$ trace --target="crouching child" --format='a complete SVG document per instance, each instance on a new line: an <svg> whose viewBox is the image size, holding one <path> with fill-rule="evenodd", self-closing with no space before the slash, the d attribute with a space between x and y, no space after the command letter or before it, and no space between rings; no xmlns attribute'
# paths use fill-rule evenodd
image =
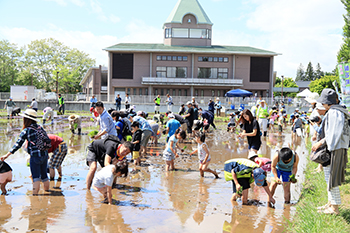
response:
<svg viewBox="0 0 350 233"><path fill-rule="evenodd" d="M248 195L250 184L254 182L258 186L262 186L266 192L268 196L268 202L275 203L273 196L268 187L266 179L266 173L263 169L259 168L257 164L250 160L241 158L239 159L232 159L225 162L224 169L224 175L226 181L232 181L233 189L233 194L231 198L231 202L233 206L238 197L242 196L242 203L246 205L248 202Z"/></svg>
<svg viewBox="0 0 350 233"><path fill-rule="evenodd" d="M128 164L126 160L120 161L119 161L115 158L114 157L112 164L105 167L100 170L95 176L93 180L93 185L92 183L93 188L101 193L105 199L105 200L109 205L112 204L112 189L113 181L115 177L127 177L128 173Z"/></svg>

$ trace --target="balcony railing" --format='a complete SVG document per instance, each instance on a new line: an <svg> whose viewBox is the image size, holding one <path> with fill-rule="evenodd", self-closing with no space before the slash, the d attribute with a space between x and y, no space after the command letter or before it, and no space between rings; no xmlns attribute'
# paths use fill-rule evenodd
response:
<svg viewBox="0 0 350 233"><path fill-rule="evenodd" d="M166 85L172 84L173 85L190 85L199 86L197 85L204 86L202 85L211 86L242 86L243 84L243 80L241 79L205 79L193 78L195 79L189 78L169 78L149 77L142 77L142 84Z"/></svg>

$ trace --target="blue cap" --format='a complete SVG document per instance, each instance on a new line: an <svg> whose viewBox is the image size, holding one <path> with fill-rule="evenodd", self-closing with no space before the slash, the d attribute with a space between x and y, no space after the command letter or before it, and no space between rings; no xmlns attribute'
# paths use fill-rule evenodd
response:
<svg viewBox="0 0 350 233"><path fill-rule="evenodd" d="M262 186L265 182L266 177L265 172L262 168L257 168L253 170L253 172L255 183L258 186Z"/></svg>

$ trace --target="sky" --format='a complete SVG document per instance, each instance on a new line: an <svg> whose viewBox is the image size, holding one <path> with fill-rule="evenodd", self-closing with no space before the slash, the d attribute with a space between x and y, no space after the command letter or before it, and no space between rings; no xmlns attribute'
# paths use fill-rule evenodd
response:
<svg viewBox="0 0 350 233"><path fill-rule="evenodd" d="M275 57L274 70L278 75L295 78L296 72L301 63L305 70L308 63L312 62L314 69L319 62L323 71L332 71L335 67L337 53L342 43L342 28L344 24L343 16L346 12L340 0L295 0L291 1L283 0L198 0L213 23L212 40L212 45L249 46L276 52L282 55ZM96 65L108 65L108 54L102 49L120 43L163 43L163 24L171 12L178 0L130 0L126 1L118 0L0 0L0 40L5 39L21 47L28 44L32 41L51 37L62 42L69 47L78 49L90 55L90 57L96 59Z"/></svg>

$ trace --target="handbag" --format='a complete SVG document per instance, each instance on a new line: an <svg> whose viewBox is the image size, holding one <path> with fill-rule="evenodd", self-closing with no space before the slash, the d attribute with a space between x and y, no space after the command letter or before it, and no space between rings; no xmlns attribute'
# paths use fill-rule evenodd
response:
<svg viewBox="0 0 350 233"><path fill-rule="evenodd" d="M327 150L327 146L325 145L320 146L317 150L312 152L310 156L310 160L314 162L322 164L326 163L330 160L331 156L331 153Z"/></svg>

